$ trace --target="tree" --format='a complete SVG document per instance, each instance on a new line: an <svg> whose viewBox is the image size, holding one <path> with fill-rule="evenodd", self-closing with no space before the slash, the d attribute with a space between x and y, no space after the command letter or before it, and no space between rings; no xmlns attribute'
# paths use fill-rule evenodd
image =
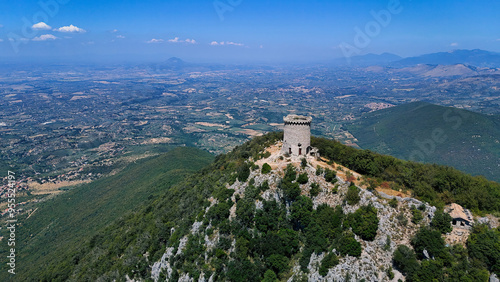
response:
<svg viewBox="0 0 500 282"><path fill-rule="evenodd" d="M349 186L348 191L346 196L346 200L349 205L354 205L358 203L359 203L360 199L359 192L359 188L354 185L350 185L352 186Z"/></svg>
<svg viewBox="0 0 500 282"><path fill-rule="evenodd" d="M299 184L296 182L290 182L283 179L281 183L280 182L281 190L282 188L286 200L289 201L295 201L298 196L300 196L301 190Z"/></svg>
<svg viewBox="0 0 500 282"><path fill-rule="evenodd" d="M299 175L297 179L297 182L300 184L306 184L308 182L308 178L307 173L303 173Z"/></svg>
<svg viewBox="0 0 500 282"><path fill-rule="evenodd" d="M312 200L308 197L303 196L299 196L296 201L292 203L291 208L291 219L297 229L302 229L307 226L308 226L311 220L312 213L313 209L313 205Z"/></svg>
<svg viewBox="0 0 500 282"><path fill-rule="evenodd" d="M263 278L262 282L274 282L278 281L277 276L274 271L273 271L269 269L265 272L264 276L264 280Z"/></svg>
<svg viewBox="0 0 500 282"><path fill-rule="evenodd" d="M498 275L500 275L500 230L490 230L487 225L479 225L474 227L470 236L467 242L467 247L468 247L470 256L482 262L489 270L494 272Z"/></svg>
<svg viewBox="0 0 500 282"><path fill-rule="evenodd" d="M272 170L271 166L267 163L264 163L262 167L261 172L262 174L266 174L270 172Z"/></svg>
<svg viewBox="0 0 500 282"><path fill-rule="evenodd" d="M420 267L418 262L416 258L415 252L407 246L403 245L399 245L394 252L393 257L393 261L394 265L399 271L408 276L411 276Z"/></svg>
<svg viewBox="0 0 500 282"><path fill-rule="evenodd" d="M319 274L322 276L324 276L328 274L328 270L339 263L339 260L335 253L331 252L331 253L325 256L322 261L319 270Z"/></svg>
<svg viewBox="0 0 500 282"><path fill-rule="evenodd" d="M292 164L288 164L285 170L284 180L288 182L292 182L296 180L296 172L295 168Z"/></svg>
<svg viewBox="0 0 500 282"><path fill-rule="evenodd" d="M445 248L445 243L441 236L441 232L437 230L433 230L427 227L424 227L419 229L415 236L412 240L412 244L418 257L421 259L425 259L424 250L427 251L430 257L436 257L441 256Z"/></svg>
<svg viewBox="0 0 500 282"><path fill-rule="evenodd" d="M452 228L451 223L452 219L450 215L441 210L435 213L433 218L431 222L431 227L432 227L438 230L443 234L448 233L452 231Z"/></svg>
<svg viewBox="0 0 500 282"><path fill-rule="evenodd" d="M283 272L288 269L289 259L286 257L282 255L278 254L274 254L267 258L267 263L271 270L275 271L274 272L279 274Z"/></svg>
<svg viewBox="0 0 500 282"><path fill-rule="evenodd" d="M240 182L245 182L248 178L250 174L250 166L246 163L244 163L238 167L237 173L237 177Z"/></svg>
<svg viewBox="0 0 500 282"><path fill-rule="evenodd" d="M365 240L372 241L375 237L377 233L379 221L377 215L377 209L370 205L368 206L363 206L361 207L353 213L349 214L346 221L346 225L351 227L353 232L360 237Z"/></svg>
<svg viewBox="0 0 500 282"><path fill-rule="evenodd" d="M361 246L361 244L357 241L352 233L347 233L342 236L339 240L337 245L337 249L341 255L350 255L355 257L359 257L360 256L362 251Z"/></svg>
<svg viewBox="0 0 500 282"><path fill-rule="evenodd" d="M245 198L239 201L238 202L236 208L236 215L237 217L244 226L250 227L254 224L253 223L255 208L255 203L253 199L245 197Z"/></svg>
<svg viewBox="0 0 500 282"><path fill-rule="evenodd" d="M320 191L320 187L319 184L315 183L311 183L310 188L311 186L310 191L310 196L313 197L317 196L318 195Z"/></svg>
<svg viewBox="0 0 500 282"><path fill-rule="evenodd" d="M328 182L335 183L337 181L336 177L336 173L333 171L327 168L326 170L325 168L325 180Z"/></svg>

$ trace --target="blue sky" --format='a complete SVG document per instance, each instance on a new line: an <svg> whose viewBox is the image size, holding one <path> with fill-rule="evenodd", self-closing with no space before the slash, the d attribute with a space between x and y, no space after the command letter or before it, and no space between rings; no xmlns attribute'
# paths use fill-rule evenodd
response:
<svg viewBox="0 0 500 282"><path fill-rule="evenodd" d="M20 0L0 2L0 57L4 60L32 59L91 60L124 60L128 61L163 60L174 55L189 61L212 62L301 62L326 60L349 55L389 52L404 56L410 56L433 52L476 48L500 52L500 1L450 0L402 0L344 1L324 0L283 1L239 0L144 0L140 1L122 0Z"/></svg>

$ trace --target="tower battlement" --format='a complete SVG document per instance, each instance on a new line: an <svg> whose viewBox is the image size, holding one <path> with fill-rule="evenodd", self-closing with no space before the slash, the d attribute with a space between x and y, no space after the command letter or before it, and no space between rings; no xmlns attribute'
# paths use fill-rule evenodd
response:
<svg viewBox="0 0 500 282"><path fill-rule="evenodd" d="M283 118L285 125L309 125L309 127L312 121L312 117L296 115L289 115Z"/></svg>

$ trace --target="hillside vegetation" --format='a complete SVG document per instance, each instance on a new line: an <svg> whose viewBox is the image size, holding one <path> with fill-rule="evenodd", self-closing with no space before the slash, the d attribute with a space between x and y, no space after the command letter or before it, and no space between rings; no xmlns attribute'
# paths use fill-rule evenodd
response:
<svg viewBox="0 0 500 282"><path fill-rule="evenodd" d="M182 278L198 280L211 278L215 281L271 281L292 279L293 281L322 280L340 280L357 281L376 277L379 281L406 276L407 280L422 281L436 279L444 281L456 281L461 278L483 282L488 276L488 271L499 271L500 250L495 242L500 232L485 227L477 228L469 240L470 250L444 246L440 234L449 228L449 221L441 216L431 223L436 211L434 207L412 199L388 201L337 177L335 163L362 172L378 181L389 180L416 190L415 182L425 186L430 192L417 196L439 204L443 201L440 193L446 192L466 202L466 194L474 193L475 185L484 181L485 200L476 203L476 195L470 201L477 209L498 210L499 188L497 184L444 167L411 163L367 151L353 149L337 142L313 137L313 143L329 160L328 164L310 157L306 160L285 158L265 150L282 138L282 133L269 133L239 146L229 153L217 156L214 162L199 172L166 189L134 211L112 223L91 237L82 240L77 249L61 250L59 254L64 259L30 273L26 277L49 281L59 280L92 281L98 280L153 279L176 281ZM474 185L459 189L459 181L478 181ZM421 256L424 248L437 260L428 260ZM434 185L439 178L439 185Z"/></svg>
<svg viewBox="0 0 500 282"><path fill-rule="evenodd" d="M367 150L361 150L346 146L336 141L313 137L311 144L319 149L322 155L333 160L346 167L364 175L373 178L375 185L385 182L390 182L391 189L400 190L411 190L413 196L439 207L455 202L467 208L477 212L500 212L500 184L486 179L484 177L472 176L450 167L433 164L424 164L402 160L389 156L380 154Z"/></svg>
<svg viewBox="0 0 500 282"><path fill-rule="evenodd" d="M63 273L71 270L75 262L74 254L82 249L84 240L94 236L96 232L124 215L134 211L164 194L166 190L174 184L184 179L190 174L209 164L213 159L212 154L193 148L180 147L162 155L137 161L119 173L76 188L43 203L29 219L21 218L16 240L18 258L17 273L15 277L17 281L42 280L63 280L68 277ZM1 271L0 280L7 281L7 271ZM54 265L63 266L54 272ZM5 257L2 252L2 266ZM51 273L47 277L44 273Z"/></svg>
<svg viewBox="0 0 500 282"><path fill-rule="evenodd" d="M368 113L346 127L358 140L358 145L363 148L390 155L402 159L428 163L434 163L451 166L473 175L482 175L491 180L500 182L500 116L490 116L460 109L440 106L422 102L415 102Z"/></svg>

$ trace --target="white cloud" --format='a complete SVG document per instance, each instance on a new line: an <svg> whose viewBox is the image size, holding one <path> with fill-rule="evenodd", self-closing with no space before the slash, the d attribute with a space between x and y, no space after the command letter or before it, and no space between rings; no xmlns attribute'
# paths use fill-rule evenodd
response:
<svg viewBox="0 0 500 282"><path fill-rule="evenodd" d="M35 37L31 40L36 41L41 41L54 40L59 38L51 34L45 34L43 35L38 36L40 37Z"/></svg>
<svg viewBox="0 0 500 282"><path fill-rule="evenodd" d="M169 39L168 42L172 43L176 43L180 42L178 37L173 38L175 39Z"/></svg>
<svg viewBox="0 0 500 282"><path fill-rule="evenodd" d="M244 44L240 43L230 42L226 42L227 45L242 46L244 46Z"/></svg>
<svg viewBox="0 0 500 282"><path fill-rule="evenodd" d="M160 43L164 41L163 39L156 39L154 38L146 42L149 43Z"/></svg>
<svg viewBox="0 0 500 282"><path fill-rule="evenodd" d="M454 42L449 45L453 47L459 46L458 45L458 43Z"/></svg>
<svg viewBox="0 0 500 282"><path fill-rule="evenodd" d="M197 43L196 40L192 39L187 39L183 40L178 37L174 37L176 38L170 39L167 41L170 43L184 43L195 44Z"/></svg>
<svg viewBox="0 0 500 282"><path fill-rule="evenodd" d="M497 39L496 40L496 41L500 41L500 38L499 38Z"/></svg>
<svg viewBox="0 0 500 282"><path fill-rule="evenodd" d="M241 43L237 43L229 41L224 41L226 42L222 41L220 42L214 41L213 40L210 44L210 45L215 46L231 45L236 46L245 46L245 45Z"/></svg>
<svg viewBox="0 0 500 282"><path fill-rule="evenodd" d="M116 29L114 29L109 32L113 33L117 33L119 31Z"/></svg>
<svg viewBox="0 0 500 282"><path fill-rule="evenodd" d="M126 37L122 35L117 35L116 38L123 39Z"/></svg>
<svg viewBox="0 0 500 282"><path fill-rule="evenodd" d="M52 29L52 27L43 22L39 22L39 23L34 24L31 28L35 30L48 30Z"/></svg>
<svg viewBox="0 0 500 282"><path fill-rule="evenodd" d="M83 33L87 32L85 30L71 24L70 26L64 26L57 29L53 29L56 31L63 32L68 32L72 33L76 32L79 33Z"/></svg>
<svg viewBox="0 0 500 282"><path fill-rule="evenodd" d="M264 48L263 45L260 45L259 48L262 49Z"/></svg>
<svg viewBox="0 0 500 282"><path fill-rule="evenodd" d="M3 39L0 39L0 42L3 42Z"/></svg>

